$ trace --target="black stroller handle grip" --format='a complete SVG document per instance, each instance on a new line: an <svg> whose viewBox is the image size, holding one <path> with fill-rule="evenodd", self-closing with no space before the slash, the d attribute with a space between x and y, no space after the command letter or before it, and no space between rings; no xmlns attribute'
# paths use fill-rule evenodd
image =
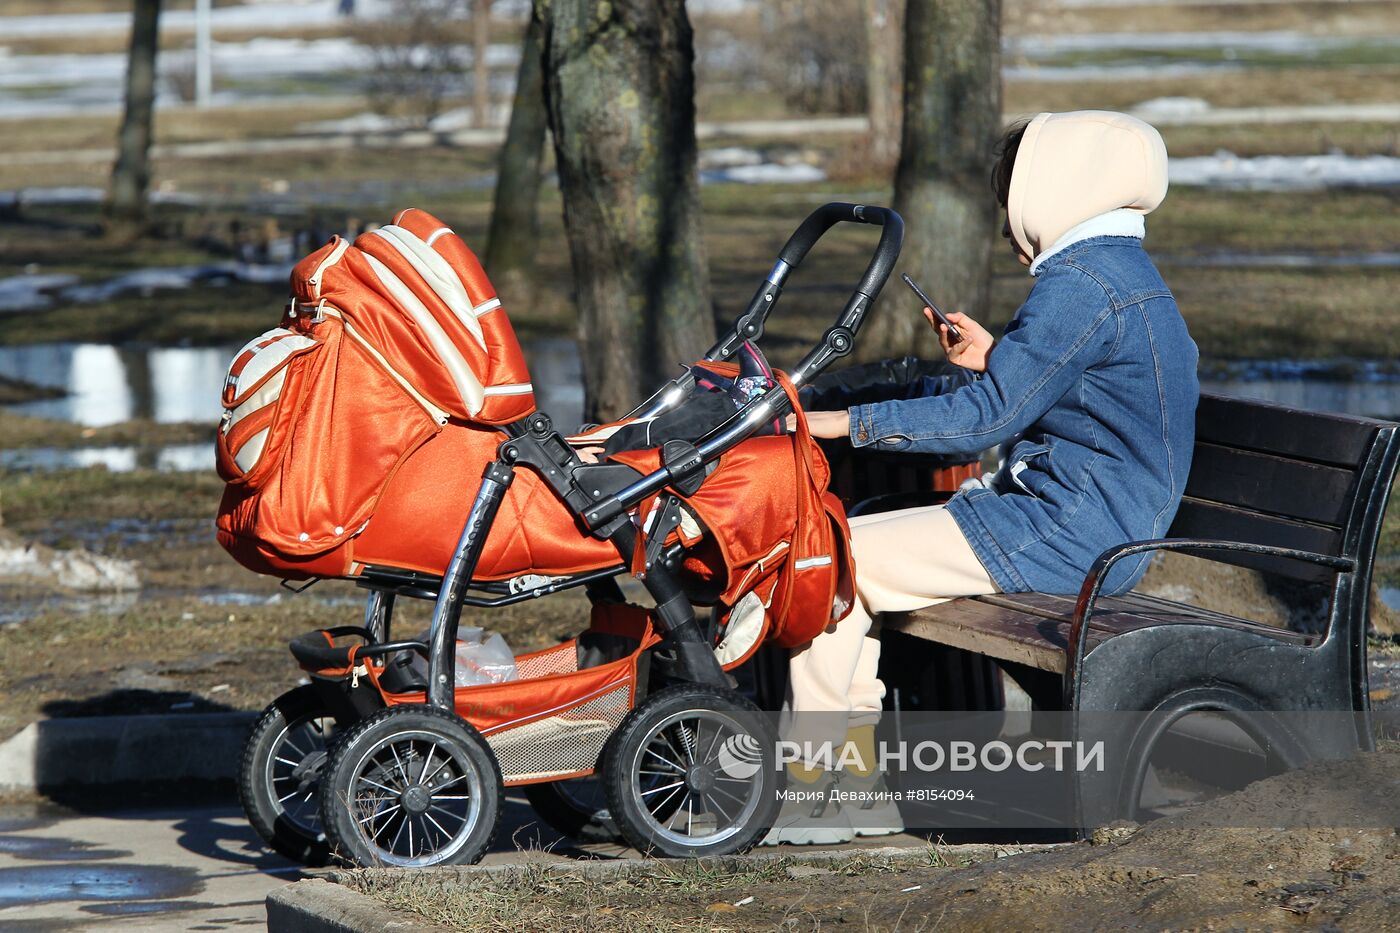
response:
<svg viewBox="0 0 1400 933"><path fill-rule="evenodd" d="M797 268L820 238L836 224L844 222L877 225L882 228L880 239L865 270L833 327L824 336L823 341L792 372L793 383L800 385L808 381L834 359L849 352L867 311L893 272L902 247L904 225L900 214L889 208L832 201L814 210L788 239L771 271L733 327L704 357L710 360L730 359L745 341L758 340L763 334L767 318L782 293L784 282L793 269Z"/></svg>
<svg viewBox="0 0 1400 933"><path fill-rule="evenodd" d="M831 201L813 211L790 237L779 254L779 261L792 268L797 267L820 238L837 223L846 222L883 226L881 238L867 268L855 290L872 300L876 297L893 270L902 246L903 222L899 214L888 208Z"/></svg>

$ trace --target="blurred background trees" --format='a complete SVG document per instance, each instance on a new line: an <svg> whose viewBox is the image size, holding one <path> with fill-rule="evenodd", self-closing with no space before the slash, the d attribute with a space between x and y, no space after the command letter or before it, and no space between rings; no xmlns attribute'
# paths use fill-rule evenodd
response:
<svg viewBox="0 0 1400 933"><path fill-rule="evenodd" d="M621 415L714 343L715 329L701 216L697 162L693 34L683 0L555 0L535 6L542 28L544 83L573 271L586 395L585 418L601 421Z"/></svg>
<svg viewBox="0 0 1400 933"><path fill-rule="evenodd" d="M505 140L496 160L497 170L490 221L483 258L485 266L508 309L524 309L534 300L533 278L536 272L535 256L539 248L539 196L548 118L545 106L540 37L542 26L540 20L532 17L525 33Z"/></svg>
<svg viewBox="0 0 1400 933"><path fill-rule="evenodd" d="M149 157L153 126L159 27L162 0L134 0L132 25L125 82L125 100L123 116L118 135L117 157L112 172L105 213L109 232L127 235L145 221L147 213L147 193L150 182Z"/></svg>
<svg viewBox="0 0 1400 933"><path fill-rule="evenodd" d="M992 153L1003 126L1002 115L1000 0L908 0L905 26L903 124L898 166L895 175L894 206L906 220L906 239L901 261L945 310L958 310L986 322L990 301L992 249L997 240L999 213L988 182ZM941 353L935 336L920 315L885 311L862 340L862 357L872 359L909 353L935 358Z"/></svg>

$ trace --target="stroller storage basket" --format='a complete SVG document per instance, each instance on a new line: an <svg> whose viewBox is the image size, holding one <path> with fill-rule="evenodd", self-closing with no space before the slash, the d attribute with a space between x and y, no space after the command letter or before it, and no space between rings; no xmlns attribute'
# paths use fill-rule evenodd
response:
<svg viewBox="0 0 1400 933"><path fill-rule="evenodd" d="M554 647L517 656L517 680L455 688L455 711L480 731L499 761L505 785L512 786L584 776L593 773L606 742L633 707L636 699L638 662L643 651L658 641L645 610L631 606L598 606L588 631ZM398 660L393 656L356 665L354 656L363 648L357 645L344 653L349 662L312 671L320 680L354 684L366 677L385 706L423 704L422 689L394 690L385 674Z"/></svg>

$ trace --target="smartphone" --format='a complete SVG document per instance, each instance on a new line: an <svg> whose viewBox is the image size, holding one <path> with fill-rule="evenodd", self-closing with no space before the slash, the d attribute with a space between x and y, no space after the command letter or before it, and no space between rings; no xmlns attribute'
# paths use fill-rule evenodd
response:
<svg viewBox="0 0 1400 933"><path fill-rule="evenodd" d="M902 273L902 278L904 282L916 295L922 301L923 305L931 309L936 319L946 327L950 342L957 343L962 339L958 330L907 273Z"/></svg>

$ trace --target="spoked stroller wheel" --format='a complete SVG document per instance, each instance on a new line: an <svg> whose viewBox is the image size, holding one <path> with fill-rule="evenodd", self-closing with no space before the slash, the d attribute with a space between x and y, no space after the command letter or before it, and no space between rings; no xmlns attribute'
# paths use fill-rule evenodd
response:
<svg viewBox="0 0 1400 933"><path fill-rule="evenodd" d="M608 806L605 789L601 777L594 775L561 781L526 785L520 789L543 822L561 834L585 843L615 843L621 838Z"/></svg>
<svg viewBox="0 0 1400 933"><path fill-rule="evenodd" d="M769 830L779 802L773 733L757 707L736 692L686 683L657 692L631 712L610 741L605 756L604 779L611 813L626 841L643 852L675 857L724 855L749 849Z"/></svg>
<svg viewBox="0 0 1400 933"><path fill-rule="evenodd" d="M325 863L330 855L320 817L319 783L335 723L314 686L304 685L287 692L272 703L255 722L244 747L239 776L239 798L250 824L272 849L304 865L317 866Z"/></svg>
<svg viewBox="0 0 1400 933"><path fill-rule="evenodd" d="M502 778L498 763L475 727L456 716L424 705L389 707L353 725L334 744L322 780L321 816L332 851L362 866L417 867L446 864L473 864L481 858L495 836L502 799Z"/></svg>

